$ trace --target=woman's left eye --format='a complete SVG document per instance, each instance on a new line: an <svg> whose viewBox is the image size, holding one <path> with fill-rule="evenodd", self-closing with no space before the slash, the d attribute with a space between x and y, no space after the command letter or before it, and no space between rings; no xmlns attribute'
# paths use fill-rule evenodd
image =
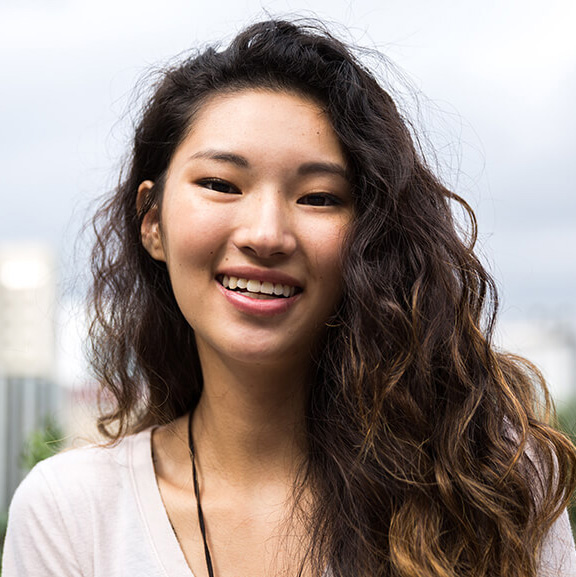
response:
<svg viewBox="0 0 576 577"><path fill-rule="evenodd" d="M228 182L227 181L215 178L209 178L198 181L198 184L203 187L218 192L229 194L241 194L237 187Z"/></svg>
<svg viewBox="0 0 576 577"><path fill-rule="evenodd" d="M339 197L332 194L326 193L312 193L304 196L298 200L298 204L305 204L305 205L322 207L327 206L333 206L338 205L342 203Z"/></svg>

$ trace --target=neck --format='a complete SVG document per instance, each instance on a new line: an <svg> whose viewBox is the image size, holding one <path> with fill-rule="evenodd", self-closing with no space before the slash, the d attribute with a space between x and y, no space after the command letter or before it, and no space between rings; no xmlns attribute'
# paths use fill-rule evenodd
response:
<svg viewBox="0 0 576 577"><path fill-rule="evenodd" d="M278 479L292 479L305 453L304 415L307 390L307 370L282 367L282 369L245 366L239 364L229 365L212 362L204 365L204 389L193 419L193 437L202 468L207 474L209 470L235 483L254 487L264 482L269 482L272 476Z"/></svg>

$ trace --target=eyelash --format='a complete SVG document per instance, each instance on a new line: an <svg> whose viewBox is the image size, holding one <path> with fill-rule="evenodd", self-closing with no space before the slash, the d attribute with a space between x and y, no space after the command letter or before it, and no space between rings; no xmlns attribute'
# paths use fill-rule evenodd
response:
<svg viewBox="0 0 576 577"><path fill-rule="evenodd" d="M312 193L305 196L298 200L298 204L303 204L307 205L320 207L333 206L337 206L343 204L340 198L332 194L326 193ZM306 202L311 200L311 199L324 201L322 204L317 204L313 202Z"/></svg>
<svg viewBox="0 0 576 577"><path fill-rule="evenodd" d="M206 178L208 179L203 179L197 182L199 185L214 191L226 194L240 194L240 192L235 186L228 182L224 180L216 178Z"/></svg>
<svg viewBox="0 0 576 577"><path fill-rule="evenodd" d="M318 207L337 206L343 204L340 198L332 194L326 193L310 193L300 198L297 202L299 204ZM225 194L241 194L241 192L232 184L224 180L216 178L207 178L197 181L199 185L213 191Z"/></svg>

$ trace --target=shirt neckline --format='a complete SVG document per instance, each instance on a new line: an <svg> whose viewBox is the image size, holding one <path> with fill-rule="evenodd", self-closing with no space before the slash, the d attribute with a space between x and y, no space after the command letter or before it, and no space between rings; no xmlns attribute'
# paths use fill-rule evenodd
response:
<svg viewBox="0 0 576 577"><path fill-rule="evenodd" d="M138 505L153 550L160 565L168 576L195 577L187 562L184 554L172 527L160 493L154 468L152 452L152 435L154 428L150 428L133 436L131 440L130 461L130 471Z"/></svg>

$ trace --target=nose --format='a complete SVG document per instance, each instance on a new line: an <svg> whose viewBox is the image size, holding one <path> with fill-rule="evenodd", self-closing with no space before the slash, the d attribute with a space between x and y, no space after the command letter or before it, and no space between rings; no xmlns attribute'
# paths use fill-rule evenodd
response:
<svg viewBox="0 0 576 577"><path fill-rule="evenodd" d="M264 259L275 257L288 256L293 253L296 247L296 238L290 211L282 193L278 191L270 191L262 194L254 193L250 202L245 202L235 231L234 242L239 249Z"/></svg>

